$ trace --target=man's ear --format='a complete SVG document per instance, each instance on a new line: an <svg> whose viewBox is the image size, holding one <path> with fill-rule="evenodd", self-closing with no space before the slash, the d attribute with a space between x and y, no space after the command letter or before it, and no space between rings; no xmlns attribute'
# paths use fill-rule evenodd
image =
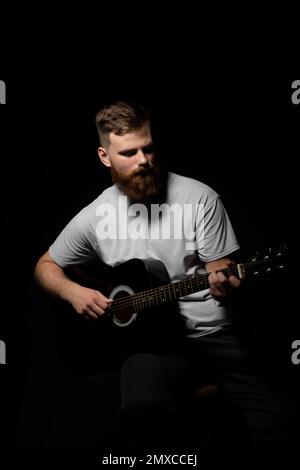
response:
<svg viewBox="0 0 300 470"><path fill-rule="evenodd" d="M105 148L100 146L98 149L98 154L101 161L106 167L111 167L111 165L109 157Z"/></svg>

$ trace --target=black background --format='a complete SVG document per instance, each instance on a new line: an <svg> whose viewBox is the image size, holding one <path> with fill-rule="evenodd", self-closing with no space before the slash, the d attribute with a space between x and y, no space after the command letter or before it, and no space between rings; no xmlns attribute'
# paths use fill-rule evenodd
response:
<svg viewBox="0 0 300 470"><path fill-rule="evenodd" d="M71 436L86 410L82 404L94 399L95 388L73 390L75 386L62 366L60 352L56 346L51 310L33 282L32 274L35 263L69 219L110 183L109 175L98 159L96 150L98 143L94 117L102 105L114 99L133 99L141 102L150 109L156 124L157 143L171 170L196 178L210 185L219 192L229 213L241 245L246 253L286 244L290 247L296 264L299 258L298 237L298 157L300 106L293 105L291 98L293 80L238 74L211 76L176 67L166 73L150 64L113 70L104 63L100 66L79 64L69 70L51 69L10 76L2 71L7 88L7 104L0 107L1 129L1 155L2 225L1 256L3 275L0 339L5 340L7 348L7 365L0 366L1 382L1 410L6 418L1 427L3 448L18 449L43 449L51 446L51 433L59 436L58 448L73 446ZM284 371L298 383L300 367L291 364L291 342L300 338L296 268L284 276L283 285L276 279L268 284L265 291L257 290L256 307L245 321L269 365ZM96 401L117 401L118 395L110 385L100 385Z"/></svg>

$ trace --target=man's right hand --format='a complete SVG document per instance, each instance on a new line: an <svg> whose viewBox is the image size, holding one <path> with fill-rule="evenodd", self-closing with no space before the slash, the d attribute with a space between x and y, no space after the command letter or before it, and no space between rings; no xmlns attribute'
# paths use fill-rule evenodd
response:
<svg viewBox="0 0 300 470"><path fill-rule="evenodd" d="M105 313L113 301L113 300L106 297L98 291L93 289L87 288L77 284L74 284L69 292L68 299L71 304L75 310L79 315L87 315L91 318L96 319Z"/></svg>
<svg viewBox="0 0 300 470"><path fill-rule="evenodd" d="M95 319L104 314L105 312L113 301L98 291L93 289L87 288L75 282L66 276L63 269L53 260L47 251L38 261L35 270L35 277L38 282L45 291L51 294L69 302L78 314L83 315L87 315L92 318Z"/></svg>

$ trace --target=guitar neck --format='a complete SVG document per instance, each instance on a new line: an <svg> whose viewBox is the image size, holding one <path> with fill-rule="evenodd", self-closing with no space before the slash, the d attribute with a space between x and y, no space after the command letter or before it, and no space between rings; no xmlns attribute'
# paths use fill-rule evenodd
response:
<svg viewBox="0 0 300 470"><path fill-rule="evenodd" d="M196 275L188 279L168 284L135 294L126 299L127 307L129 307L128 302L130 303L132 308L137 312L148 308L172 302L181 297L209 288L209 283L208 279L209 273ZM218 270L224 273L226 277L233 275L241 279L244 277L247 266L243 264L239 264L225 269ZM120 304L124 304L124 299L116 300L112 306L113 310L118 308Z"/></svg>

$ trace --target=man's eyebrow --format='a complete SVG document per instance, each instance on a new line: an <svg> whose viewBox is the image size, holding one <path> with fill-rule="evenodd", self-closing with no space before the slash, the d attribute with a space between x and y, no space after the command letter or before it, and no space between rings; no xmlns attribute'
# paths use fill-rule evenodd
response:
<svg viewBox="0 0 300 470"><path fill-rule="evenodd" d="M139 148L140 147L132 147L130 148L124 149L119 151L118 153L121 155L123 155L129 153L133 154L137 152ZM142 148L142 150L148 149L154 147L153 141L151 141L140 148Z"/></svg>

